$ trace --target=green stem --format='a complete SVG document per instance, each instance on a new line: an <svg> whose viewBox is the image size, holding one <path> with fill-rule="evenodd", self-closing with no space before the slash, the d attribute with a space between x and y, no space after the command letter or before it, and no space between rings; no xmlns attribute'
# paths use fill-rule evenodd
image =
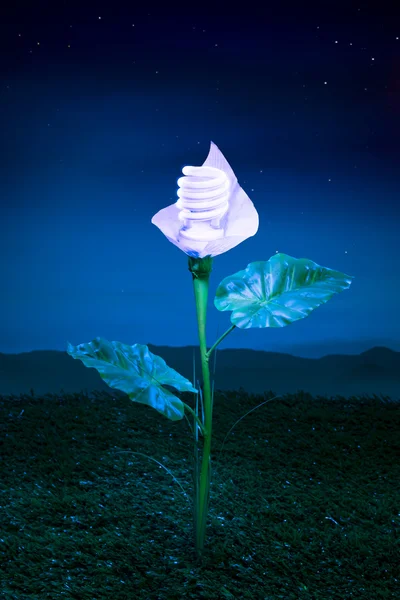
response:
<svg viewBox="0 0 400 600"><path fill-rule="evenodd" d="M206 354L206 355L209 361L210 356L213 351L226 336L237 326L233 325L215 342L215 343Z"/></svg>
<svg viewBox="0 0 400 600"><path fill-rule="evenodd" d="M203 383L204 427L204 441L198 492L198 509L196 513L196 547L197 555L201 556L204 547L204 543L209 501L210 484L211 460L212 410L210 375L207 352L206 335L206 318L209 278L212 267L212 256L201 259L189 257L189 269L192 273L197 317L199 341Z"/></svg>
<svg viewBox="0 0 400 600"><path fill-rule="evenodd" d="M202 432L203 436L205 436L206 431L204 426L199 418L196 414L195 412L190 406L183 402L184 408L191 413L197 422L197 423L199 427Z"/></svg>

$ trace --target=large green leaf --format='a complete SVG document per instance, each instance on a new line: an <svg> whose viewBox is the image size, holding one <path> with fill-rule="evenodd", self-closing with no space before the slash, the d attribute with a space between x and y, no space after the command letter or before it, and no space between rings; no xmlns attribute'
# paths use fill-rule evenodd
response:
<svg viewBox="0 0 400 600"><path fill-rule="evenodd" d="M180 391L199 392L189 381L167 365L165 361L160 357L151 353L146 345L136 344L131 346L115 341L111 342L98 337L91 342L74 346L69 343L67 351L73 358L81 360L85 366L95 368L103 379L110 387L118 389L126 393L131 400L150 405L168 418L174 421L182 419L184 415L184 406L181 400L162 385L167 385Z"/></svg>
<svg viewBox="0 0 400 600"><path fill-rule="evenodd" d="M225 278L218 286L214 304L219 311L232 310L231 323L242 329L272 327L283 327L308 316L315 308L328 301L333 295L350 287L352 276L321 266L308 259L297 259L282 253L272 256L269 260L250 263L245 269Z"/></svg>

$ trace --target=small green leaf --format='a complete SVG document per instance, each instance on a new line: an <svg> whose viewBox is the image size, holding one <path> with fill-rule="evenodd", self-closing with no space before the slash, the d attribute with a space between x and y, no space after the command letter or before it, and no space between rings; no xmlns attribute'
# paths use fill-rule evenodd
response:
<svg viewBox="0 0 400 600"><path fill-rule="evenodd" d="M181 391L198 392L189 381L167 365L165 361L160 357L151 353L146 345L136 344L131 346L115 341L111 342L98 337L91 342L74 346L68 343L67 353L75 359L80 359L85 366L95 368L103 379L110 387L118 389L126 393L131 400L151 406L171 420L175 421L184 418L184 403L167 389L163 388L163 384Z"/></svg>
<svg viewBox="0 0 400 600"><path fill-rule="evenodd" d="M297 259L282 253L272 256L269 260L250 263L245 269L225 278L218 286L214 304L219 311L232 311L231 323L240 329L272 327L283 327L308 316L314 309L326 302L335 294L349 288L353 277L319 265L308 259Z"/></svg>

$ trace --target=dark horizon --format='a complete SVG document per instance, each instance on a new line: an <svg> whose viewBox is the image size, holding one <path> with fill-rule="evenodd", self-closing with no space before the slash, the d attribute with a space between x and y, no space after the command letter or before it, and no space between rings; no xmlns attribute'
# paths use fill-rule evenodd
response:
<svg viewBox="0 0 400 600"><path fill-rule="evenodd" d="M249 394L264 394L269 392L282 394L304 392L312 396L335 397L368 397L375 396L388 398L394 402L400 401L400 353L384 347L376 347L356 355L328 355L316 358L302 357L288 354L259 351L252 349L217 349L210 357L210 376L215 390L224 391L244 389ZM63 351L42 350L18 355L0 354L0 396L28 394L39 396L50 394L79 394L86 390L92 393L102 392L125 396L121 387L111 387L100 375L96 368L88 368L80 361ZM148 344L148 349L151 354L164 360L167 365L200 389L201 385L201 364L199 346L172 348Z"/></svg>
<svg viewBox="0 0 400 600"><path fill-rule="evenodd" d="M287 347L276 345L274 349L262 348L249 348L242 346L225 346L223 342L217 347L217 353L224 350L248 350L267 353L288 355L300 358L318 359L333 355L344 356L356 356L375 351L388 350L394 352L400 352L400 343L389 339L370 340L366 339L351 341L335 340L331 340L327 342L306 343L295 345L291 345ZM182 349L198 349L198 344L188 344L180 346L173 346L166 344L155 344L148 340L145 343L153 353L157 349L161 348L181 350ZM0 355L8 356L12 356L37 352L63 352L67 354L66 349L39 348L17 352L0 352ZM133 343L144 343L142 339ZM212 345L208 343L208 348ZM335 349L340 347L340 351Z"/></svg>
<svg viewBox="0 0 400 600"><path fill-rule="evenodd" d="M140 343L176 347L198 345L193 288L185 253L173 246L150 220L157 212L176 201L177 181L184 165L202 165L213 142L219 147L259 214L258 233L215 259L210 280L207 332L208 348L230 327L230 313L221 313L212 305L217 285L227 276L281 252L354 276L351 287L314 311L310 316L285 328L234 330L219 347L289 352L292 347L305 354L310 347L335 348L338 355L350 347L385 345L400 351L400 323L397 318L400 155L400 32L392 13L353 4L333 10L319 6L307 9L294 4L271 8L267 18L252 15L204 16L187 11L178 15L136 11L126 7L72 8L61 6L22 10L16 3L2 19L0 64L1 82L1 138L0 273L0 353L16 353L39 349L66 350L67 342L78 344L100 337L129 344Z"/></svg>

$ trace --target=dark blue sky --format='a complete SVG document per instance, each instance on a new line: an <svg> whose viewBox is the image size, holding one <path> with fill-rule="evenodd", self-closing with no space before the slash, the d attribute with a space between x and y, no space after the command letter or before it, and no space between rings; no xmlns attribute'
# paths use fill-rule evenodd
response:
<svg viewBox="0 0 400 600"><path fill-rule="evenodd" d="M178 346L198 344L192 281L185 254L171 243L150 221L154 214L177 200L177 180L184 165L200 166L208 155L211 140L220 148L257 210L260 222L258 234L216 258L210 280L207 346L230 327L230 312L218 312L212 302L221 279L246 267L250 262L266 260L278 251L355 276L350 289L337 295L306 318L285 328L234 330L220 346L286 351L313 343L332 341L339 354L349 342L365 341L368 347L385 340L390 348L400 349L399 291L400 81L400 23L393 13L367 8L363 2L314 8L286 2L269 14L207 15L188 6L186 14L136 10L119 2L95 9L58 7L24 10L17 4L1 19L0 98L0 204L0 352L21 352L36 349L66 350L67 340L76 345L99 336L123 342Z"/></svg>

